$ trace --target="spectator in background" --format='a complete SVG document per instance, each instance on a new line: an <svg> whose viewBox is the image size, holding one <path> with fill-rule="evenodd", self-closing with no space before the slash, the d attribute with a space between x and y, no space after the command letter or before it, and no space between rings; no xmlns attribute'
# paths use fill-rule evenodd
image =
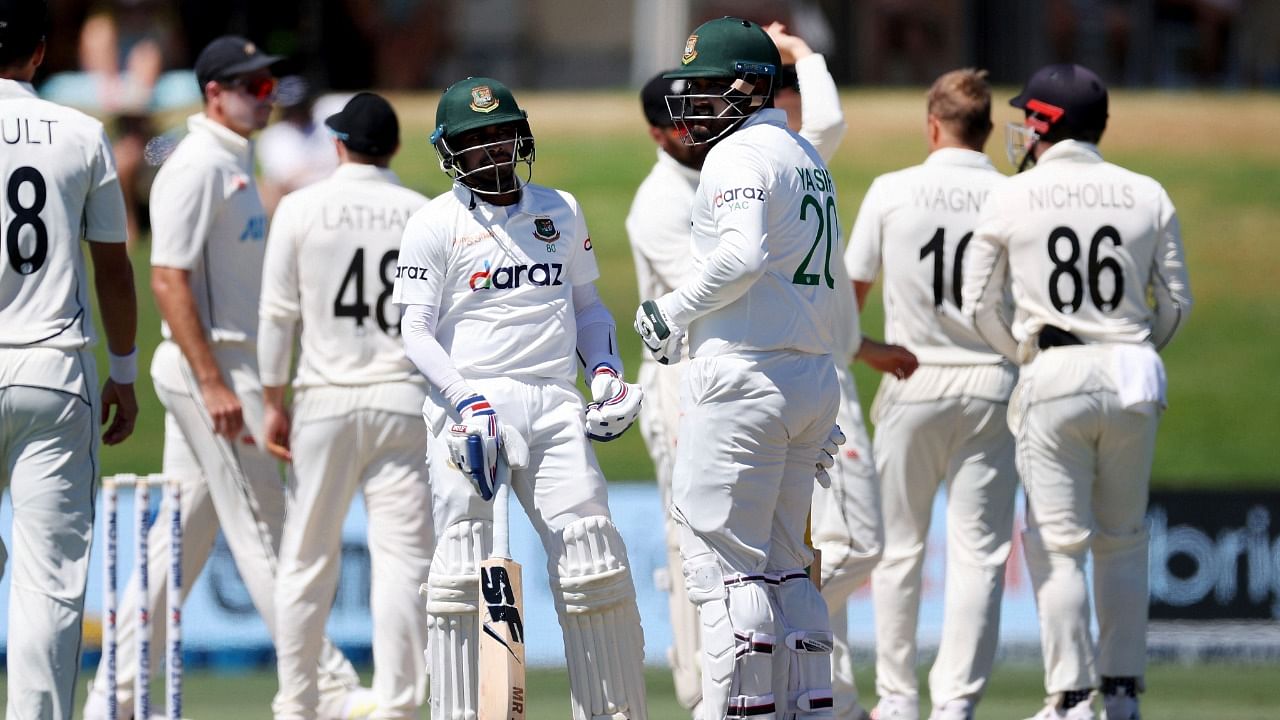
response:
<svg viewBox="0 0 1280 720"><path fill-rule="evenodd" d="M258 160L261 172L261 195L269 215L273 215L280 198L293 191L327 177L338 165L332 134L316 119L316 96L310 84L305 78L295 75L282 78L277 91L277 104L281 109L278 120L262 132L257 144ZM327 98L320 104L328 106Z"/></svg>

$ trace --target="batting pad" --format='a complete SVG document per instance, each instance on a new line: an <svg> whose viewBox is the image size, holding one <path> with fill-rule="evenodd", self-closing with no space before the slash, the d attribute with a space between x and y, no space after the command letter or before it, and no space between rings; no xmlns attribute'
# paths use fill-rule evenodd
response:
<svg viewBox="0 0 1280 720"><path fill-rule="evenodd" d="M782 720L814 720L833 717L833 699L830 664L834 640L825 601L801 567L781 573L782 581L769 589L775 599L780 626L785 634L784 646L787 651L775 653L775 696L786 698L786 708L777 715Z"/></svg>
<svg viewBox="0 0 1280 720"><path fill-rule="evenodd" d="M612 522L607 517L593 516L573 522L560 534L564 547L553 584L559 587L558 611L562 628L571 686L571 702L574 720L647 720L643 671L643 637L633 584L622 539Z"/></svg>
<svg viewBox="0 0 1280 720"><path fill-rule="evenodd" d="M426 610L428 617L428 660L431 690L431 717L437 720L472 720L477 716L478 696L477 651L479 639L479 562L490 552L491 522L465 519L445 529L437 543L427 586Z"/></svg>

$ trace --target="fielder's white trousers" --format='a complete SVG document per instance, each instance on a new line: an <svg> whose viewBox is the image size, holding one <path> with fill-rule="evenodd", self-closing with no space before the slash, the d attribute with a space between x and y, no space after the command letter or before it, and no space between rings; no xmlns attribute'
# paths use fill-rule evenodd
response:
<svg viewBox="0 0 1280 720"><path fill-rule="evenodd" d="M877 400L876 459L881 479L881 503L886 522L884 556L872 575L876 629L876 678L878 694L919 695L916 671L918 617L922 587L922 568L934 497L943 483L947 492L945 597L942 637L929 677L930 697L935 708L957 698L978 702L991 672L998 643L999 613L1006 564L1010 550L1016 483L1013 438L1007 426L1006 407L1015 372L1009 366L923 366L906 382L886 376ZM929 384L955 393L945 397L911 392L912 384ZM976 390L987 398L970 396L963 389Z"/></svg>
<svg viewBox="0 0 1280 720"><path fill-rule="evenodd" d="M200 390L177 345L167 340L157 347L151 369L157 395L167 411L165 473L180 476L183 542L182 565L184 598L206 563L220 527L233 557L240 576L273 639L277 638L274 607L274 589L278 546L285 513L284 488L278 465L256 442L262 435L263 405L254 347L246 344L215 343L214 353L225 380L242 403L246 429L235 444L214 433ZM117 627L117 702L122 716L128 716L134 705L133 679L137 668L135 632L139 599L136 578L131 578L121 599ZM149 533L149 590L147 600L151 618L165 618L165 596L169 562L169 526L158 522ZM358 677L346 659L326 640L321 664L327 687L338 693L358 683ZM164 648L164 622L152 622L152 648ZM100 663L92 692L106 693L106 666ZM167 503L161 508L159 517L168 517ZM168 447L175 438L181 438L177 448ZM152 668L161 667L155 655Z"/></svg>
<svg viewBox="0 0 1280 720"><path fill-rule="evenodd" d="M277 661L280 688L273 704L276 720L315 720L320 699L317 668L323 646L324 628L338 583L342 548L341 524L356 490L362 491L368 518L368 543L371 565L370 601L373 628L374 690L378 706L372 718L401 720L418 717L418 709L426 697L426 617L418 598L418 587L427 580L434 545L430 489L426 469L427 433L421 421L422 387L411 383L385 383L380 385L343 388L309 388L295 395L291 441L293 456L288 513L285 520L275 594L278 632ZM412 399L410 413L388 411L361 399L370 395L390 393Z"/></svg>
<svg viewBox="0 0 1280 720"><path fill-rule="evenodd" d="M1027 529L1024 534L1027 562L1036 595L1048 694L1098 687L1100 676L1143 678L1145 670L1148 599L1148 553L1145 515L1159 413L1158 406L1121 407L1112 373L1111 345L1057 347L1043 352L1024 368L1010 407L1010 424L1017 436L1017 463L1027 496ZM1093 552L1093 590L1100 633L1095 652L1090 623L1090 603L1084 563L1088 552Z"/></svg>
<svg viewBox="0 0 1280 720"><path fill-rule="evenodd" d="M9 489L13 503L12 570L8 615L6 720L70 720L73 708L75 683L78 674L84 596L89 568L97 468L98 396L92 355L86 352L72 353L46 349L0 351L0 490ZM19 366L21 362L66 361L75 374L60 390L26 385ZM0 562L7 553L0 544Z"/></svg>

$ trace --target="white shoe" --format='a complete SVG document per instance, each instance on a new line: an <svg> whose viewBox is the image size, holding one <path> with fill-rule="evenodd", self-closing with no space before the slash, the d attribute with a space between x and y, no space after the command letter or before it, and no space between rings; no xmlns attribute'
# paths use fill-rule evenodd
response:
<svg viewBox="0 0 1280 720"><path fill-rule="evenodd" d="M97 690L94 681L89 681L86 698L82 714L83 720L108 720L107 696L105 692ZM118 704L117 712L118 718L130 718L134 712L131 705Z"/></svg>
<svg viewBox="0 0 1280 720"><path fill-rule="evenodd" d="M343 694L326 694L326 697L322 697L318 715L323 720L363 720L371 716L377 708L376 698L371 688L357 687Z"/></svg>
<svg viewBox="0 0 1280 720"><path fill-rule="evenodd" d="M918 700L916 697L897 694L889 694L881 698L870 714L870 720L918 720L919 716Z"/></svg>
<svg viewBox="0 0 1280 720"><path fill-rule="evenodd" d="M1062 710L1054 705L1047 705L1038 713L1027 720L1095 720L1095 715L1092 709L1091 700L1081 702L1066 710Z"/></svg>
<svg viewBox="0 0 1280 720"><path fill-rule="evenodd" d="M1118 693L1113 695L1109 694L1103 696L1103 709L1102 720L1140 720L1139 705L1137 698Z"/></svg>
<svg viewBox="0 0 1280 720"><path fill-rule="evenodd" d="M929 720L974 720L974 710L973 703L966 699L953 699L939 707L935 707L932 712Z"/></svg>

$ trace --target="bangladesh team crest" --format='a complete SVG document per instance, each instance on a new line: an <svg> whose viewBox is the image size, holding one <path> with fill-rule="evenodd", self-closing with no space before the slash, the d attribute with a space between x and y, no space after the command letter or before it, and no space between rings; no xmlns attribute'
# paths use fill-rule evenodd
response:
<svg viewBox="0 0 1280 720"><path fill-rule="evenodd" d="M686 65L693 61L697 56L696 46L699 35L693 34L688 38L682 59L682 64Z"/></svg>
<svg viewBox="0 0 1280 720"><path fill-rule="evenodd" d="M471 90L472 101L469 107L474 111L482 113L489 113L498 108L499 104L490 87L486 85L479 85Z"/></svg>
<svg viewBox="0 0 1280 720"><path fill-rule="evenodd" d="M536 218L534 221L535 230L534 237L537 239L547 243L552 243L559 239L561 234L557 230L552 219L548 218Z"/></svg>

